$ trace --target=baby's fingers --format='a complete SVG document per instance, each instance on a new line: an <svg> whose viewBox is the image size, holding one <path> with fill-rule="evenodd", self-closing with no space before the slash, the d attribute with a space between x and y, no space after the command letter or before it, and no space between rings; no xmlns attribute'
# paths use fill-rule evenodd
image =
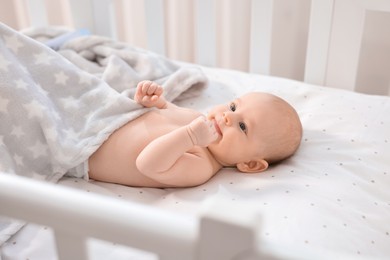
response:
<svg viewBox="0 0 390 260"><path fill-rule="evenodd" d="M159 85L158 84L154 92L155 95L160 96L163 94L163 87Z"/></svg>
<svg viewBox="0 0 390 260"><path fill-rule="evenodd" d="M153 101L153 102L158 100L159 96L155 95L153 95L152 97L151 95L151 99L150 97L151 101Z"/></svg>
<svg viewBox="0 0 390 260"><path fill-rule="evenodd" d="M147 95L151 95L154 94L155 91L158 85L154 83L150 84L146 90L145 90Z"/></svg>
<svg viewBox="0 0 390 260"><path fill-rule="evenodd" d="M137 85L137 92L141 94L146 94L147 89L152 83L152 82L148 80L144 80L140 82Z"/></svg>
<svg viewBox="0 0 390 260"><path fill-rule="evenodd" d="M151 96L153 95L158 97L162 95L163 91L163 88L159 85L155 83L153 83L149 88L147 92L147 94Z"/></svg>
<svg viewBox="0 0 390 260"><path fill-rule="evenodd" d="M145 96L142 97L142 103L145 107L146 106L150 105L153 101L152 99L153 97L145 95Z"/></svg>
<svg viewBox="0 0 390 260"><path fill-rule="evenodd" d="M213 142L217 140L219 136L219 135L216 129L213 121L207 121L209 128L209 134L210 132L209 138L210 136L210 142Z"/></svg>
<svg viewBox="0 0 390 260"><path fill-rule="evenodd" d="M201 116L192 121L189 125L189 133L193 144L205 147L206 146L215 141L218 139L218 134L215 128L215 126L213 122L206 119L205 117Z"/></svg>
<svg viewBox="0 0 390 260"><path fill-rule="evenodd" d="M153 82L149 81L142 85L142 94L144 95L148 95L150 96L154 94L159 95L161 95L162 91L162 87L157 84Z"/></svg>

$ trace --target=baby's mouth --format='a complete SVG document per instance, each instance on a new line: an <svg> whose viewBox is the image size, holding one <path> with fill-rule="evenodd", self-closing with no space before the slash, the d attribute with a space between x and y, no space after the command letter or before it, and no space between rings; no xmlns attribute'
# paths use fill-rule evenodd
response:
<svg viewBox="0 0 390 260"><path fill-rule="evenodd" d="M220 128L218 124L216 119L214 117L213 121L215 128L217 132L221 137L222 135L222 133Z"/></svg>

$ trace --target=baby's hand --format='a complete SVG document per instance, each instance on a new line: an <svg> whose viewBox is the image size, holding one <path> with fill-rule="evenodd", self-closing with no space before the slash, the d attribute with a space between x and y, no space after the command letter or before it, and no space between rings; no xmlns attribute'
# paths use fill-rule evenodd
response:
<svg viewBox="0 0 390 260"><path fill-rule="evenodd" d="M204 116L200 116L194 120L188 125L187 130L193 144L199 146L206 147L213 142L217 140L218 136L218 134L212 121L207 120Z"/></svg>
<svg viewBox="0 0 390 260"><path fill-rule="evenodd" d="M156 83L155 83L151 81L145 80L138 83L136 92L134 96L134 100L145 107L151 107L164 108L166 105L166 101L164 97L162 96L163 90L161 86Z"/></svg>

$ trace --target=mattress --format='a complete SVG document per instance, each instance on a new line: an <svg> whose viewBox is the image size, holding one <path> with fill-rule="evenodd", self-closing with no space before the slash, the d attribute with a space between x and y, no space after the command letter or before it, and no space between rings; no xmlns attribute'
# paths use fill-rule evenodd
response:
<svg viewBox="0 0 390 260"><path fill-rule="evenodd" d="M304 130L301 146L295 155L279 164L271 166L267 171L255 174L245 174L231 168L224 168L208 182L197 187L160 189L152 188L138 188L74 178L62 178L58 184L92 193L97 193L123 200L132 201L175 212L189 217L200 214L204 203L210 200L222 200L231 205L231 210L225 214L235 214L236 206L244 204L248 205L261 215L261 230L258 235L259 249L279 259L387 259L390 254L390 103L390 97L368 95L337 89L312 85L297 81L221 69L201 67L209 80L209 86L200 95L179 101L179 105L199 110L205 113L214 105L226 102L250 91L259 91L272 93L285 99L295 107L301 119ZM1 256L3 260L15 259L55 259L55 244L52 230L48 227L28 224L1 247ZM89 243L89 253L92 259L158 259L155 255L108 242L99 241L91 239Z"/></svg>

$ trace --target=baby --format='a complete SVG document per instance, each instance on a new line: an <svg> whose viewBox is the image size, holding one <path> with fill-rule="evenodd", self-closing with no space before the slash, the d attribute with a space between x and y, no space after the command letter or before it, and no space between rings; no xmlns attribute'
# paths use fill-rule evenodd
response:
<svg viewBox="0 0 390 260"><path fill-rule="evenodd" d="M228 103L214 107L205 118L201 113L190 109L179 107L165 100L162 87L152 81L143 81L138 84L134 100L145 107L153 107L157 108L146 113L115 131L89 159L89 177L95 180L132 186L155 187L186 187L199 185L206 182L224 166L235 166L239 171L247 173L261 172L267 169L270 164L280 161L292 155L297 149L300 143L302 135L302 127L296 111L286 102L280 98L270 94L256 92L247 94Z"/></svg>

